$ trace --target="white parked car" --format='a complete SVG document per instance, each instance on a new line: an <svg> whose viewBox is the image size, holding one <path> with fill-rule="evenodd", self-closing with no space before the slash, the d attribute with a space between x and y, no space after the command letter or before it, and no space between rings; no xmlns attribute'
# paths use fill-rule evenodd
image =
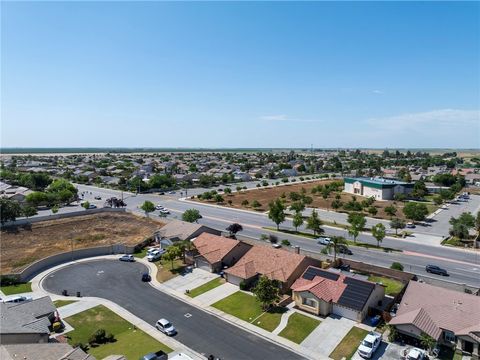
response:
<svg viewBox="0 0 480 360"><path fill-rule="evenodd" d="M167 215L171 213L170 212L168 209L164 208L160 210L160 213L163 214Z"/></svg>
<svg viewBox="0 0 480 360"><path fill-rule="evenodd" d="M167 320L163 318L159 320L156 323L155 327L159 330L167 335L171 336L176 334L177 332L174 326Z"/></svg>
<svg viewBox="0 0 480 360"><path fill-rule="evenodd" d="M331 239L329 237L323 236L321 236L317 238L317 243L323 245L329 245L331 243Z"/></svg>
<svg viewBox="0 0 480 360"><path fill-rule="evenodd" d="M405 352L405 360L423 360L427 359L427 356L425 351L421 349L415 348L410 348L408 351L408 348Z"/></svg>
<svg viewBox="0 0 480 360"><path fill-rule="evenodd" d="M164 207L158 204L158 206L157 204L155 208L157 209L155 210L163 210L164 208Z"/></svg>
<svg viewBox="0 0 480 360"><path fill-rule="evenodd" d="M370 332L362 341L358 349L358 351L359 355L365 358L371 358L374 353L378 348L381 342L382 335L378 333L374 332Z"/></svg>
<svg viewBox="0 0 480 360"><path fill-rule="evenodd" d="M156 261L156 260L160 259L163 254L164 254L166 250L162 249L154 249L153 251L147 252L147 260L150 262Z"/></svg>
<svg viewBox="0 0 480 360"><path fill-rule="evenodd" d="M125 254L127 255L122 255L119 259L120 261L129 262L134 262L135 260L133 255L131 255Z"/></svg>
<svg viewBox="0 0 480 360"><path fill-rule="evenodd" d="M34 299L30 296L13 296L8 298L3 301L5 303L19 303L32 301Z"/></svg>
<svg viewBox="0 0 480 360"><path fill-rule="evenodd" d="M407 222L406 227L407 228L415 228L415 224L412 222Z"/></svg>

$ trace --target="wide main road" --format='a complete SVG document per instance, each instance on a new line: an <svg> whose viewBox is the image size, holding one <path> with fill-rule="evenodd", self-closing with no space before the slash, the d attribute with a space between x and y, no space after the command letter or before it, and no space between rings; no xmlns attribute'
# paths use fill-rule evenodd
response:
<svg viewBox="0 0 480 360"><path fill-rule="evenodd" d="M173 297L157 290L149 284L141 282L141 274L148 270L142 263L126 263L113 260L97 260L74 264L51 273L43 280L42 285L49 292L60 294L65 289L70 293L81 292L82 296L93 296L111 300L153 326L158 319L165 318L172 322L179 333L174 338L194 350L206 356L211 354L222 359L256 360L302 359L302 357L284 348L242 329Z"/></svg>
<svg viewBox="0 0 480 360"><path fill-rule="evenodd" d="M394 252L387 253L376 250L369 250L357 247L352 247L353 254L352 259L364 262L389 267L393 261L400 261L405 267L405 271L410 271L422 276L433 276L425 272L425 266L430 263L446 268L450 274L449 281L476 286L480 286L480 253L454 248L428 245L403 239L384 238L381 246L402 250L404 253ZM178 200L179 194L166 195L144 194L135 195L130 193L123 193L127 206L130 210L142 212L139 208L144 201L148 200L166 207L171 211L170 217L179 219L184 211L191 208L195 208L199 210L203 217L199 222L208 226L221 230L225 229L229 224L236 222L241 223L244 229L241 234L258 240L261 234L275 234L281 239L288 239L291 243L309 251L320 252L323 247L310 238L269 231L264 228L275 226L266 214L244 211L223 207L211 206L195 202ZM98 195L102 196L102 201L98 201L98 206L102 205L105 198L113 196L119 197L123 194L119 191L78 184L79 192L88 192L84 197L94 203L94 196ZM344 229L330 227L325 227L327 235L348 236ZM375 238L368 234L362 234L358 237L358 241L372 244L376 244ZM280 227L294 229L288 218ZM302 226L301 231L307 231ZM156 212L150 216L157 216Z"/></svg>

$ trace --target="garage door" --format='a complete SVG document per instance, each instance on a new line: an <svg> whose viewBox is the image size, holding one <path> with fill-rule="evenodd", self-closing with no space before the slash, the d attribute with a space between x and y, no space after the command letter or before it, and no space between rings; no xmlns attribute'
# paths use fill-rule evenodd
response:
<svg viewBox="0 0 480 360"><path fill-rule="evenodd" d="M231 283L235 285L239 286L242 279L238 277L228 274L226 274L226 280Z"/></svg>
<svg viewBox="0 0 480 360"><path fill-rule="evenodd" d="M358 321L359 313L360 312L355 311L355 310L340 306L336 305L333 305L333 314L347 318L353 320Z"/></svg>
<svg viewBox="0 0 480 360"><path fill-rule="evenodd" d="M198 268L211 272L212 270L210 264L204 259L196 259L195 263L197 268Z"/></svg>

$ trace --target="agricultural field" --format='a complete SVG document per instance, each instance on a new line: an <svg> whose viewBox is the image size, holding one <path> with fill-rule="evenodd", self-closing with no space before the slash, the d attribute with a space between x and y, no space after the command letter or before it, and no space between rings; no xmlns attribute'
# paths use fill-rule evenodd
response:
<svg viewBox="0 0 480 360"><path fill-rule="evenodd" d="M46 257L71 250L73 244L73 249L78 249L101 246L118 243L129 245L135 245L151 235L156 230L163 226L161 222L148 218L139 217L129 213L100 213L100 214L80 216L56 220L46 221L31 224L28 228L18 227L14 229L10 228L1 232L2 245L0 249L0 256L1 260L0 273L5 274L14 271L20 271L35 261Z"/></svg>
<svg viewBox="0 0 480 360"><path fill-rule="evenodd" d="M308 207L331 210L342 212L349 212L341 208L335 209L332 206L332 202L336 201L336 196L341 197L337 200L344 204L350 201L354 198L359 202L363 202L366 198L361 196L357 196L341 191L333 192L333 190L325 200L320 192L312 193L312 189L332 183L339 180L321 180L303 183L295 183L279 186L260 188L252 190L236 192L229 194L221 194L225 202L218 204L220 205L242 209L254 210L262 212L268 211L268 204L272 201L283 196L285 200L285 205L290 206L293 202L288 195L292 192L300 193L304 188L306 195L311 197L313 201ZM372 217L387 219L391 217L385 213L385 207L392 205L397 208L396 217L404 218L402 210L403 206L403 202L387 201L375 201L373 205L377 208L377 213ZM212 203L216 203L215 199L207 200L202 200L195 197L194 201ZM255 200L260 204L258 207L253 207ZM372 216L365 211L365 215Z"/></svg>

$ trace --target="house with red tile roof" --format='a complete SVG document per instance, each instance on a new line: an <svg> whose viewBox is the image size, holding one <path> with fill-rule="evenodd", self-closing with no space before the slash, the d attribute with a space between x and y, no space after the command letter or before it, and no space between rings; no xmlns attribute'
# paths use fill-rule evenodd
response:
<svg viewBox="0 0 480 360"><path fill-rule="evenodd" d="M414 281L410 281L395 317L389 323L395 326L398 332L419 339L422 333L428 334L441 344L453 346L471 355L473 359L479 359L480 329L480 297L478 296Z"/></svg>
<svg viewBox="0 0 480 360"><path fill-rule="evenodd" d="M192 240L197 252L197 253L194 257L195 266L211 272L218 272L226 266L229 267L235 264L251 247L251 245L237 240L208 233L203 233Z"/></svg>
<svg viewBox="0 0 480 360"><path fill-rule="evenodd" d="M359 322L363 321L369 309L379 306L383 300L385 293L385 286L343 274L310 266L294 283L291 288L293 299L298 308L316 315L326 316L333 314L351 319Z"/></svg>
<svg viewBox="0 0 480 360"><path fill-rule="evenodd" d="M282 249L277 249L266 246L253 246L235 265L225 271L226 280L231 283L238 285L242 282L247 286L253 284L261 275L265 275L270 279L279 281L281 285L281 291L284 292L288 291L293 283L305 270L310 265L318 265L320 261L305 256Z"/></svg>

